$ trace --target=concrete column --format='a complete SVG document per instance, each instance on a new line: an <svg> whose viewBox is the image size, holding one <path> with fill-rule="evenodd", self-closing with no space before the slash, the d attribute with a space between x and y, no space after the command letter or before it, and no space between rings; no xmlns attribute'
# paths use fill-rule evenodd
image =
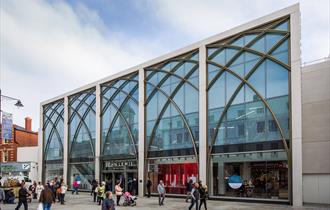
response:
<svg viewBox="0 0 330 210"><path fill-rule="evenodd" d="M101 89L100 85L96 85L96 126L95 133L96 131L95 138L95 179L96 179L100 180L100 169L101 171L100 164L101 146L101 133L102 135L101 126Z"/></svg>
<svg viewBox="0 0 330 210"><path fill-rule="evenodd" d="M44 182L46 180L42 180L43 178L44 169L43 162L43 150L44 146L43 142L43 107L44 106L40 105L40 112L39 121L38 138L38 181Z"/></svg>
<svg viewBox="0 0 330 210"><path fill-rule="evenodd" d="M139 120L138 118L139 126L139 132L138 137L139 135L138 154L138 183L139 181L138 188L138 194L139 198L144 196L145 187L146 172L145 174L146 169L145 150L145 140L146 142L145 135L145 109L144 105L145 97L145 89L144 80L145 78L144 69L140 69L139 72Z"/></svg>
<svg viewBox="0 0 330 210"><path fill-rule="evenodd" d="M300 13L299 8L297 10L290 14L291 43L291 117L292 125L291 127L292 131L291 148L292 154L291 158L292 166L291 170L292 172L292 204L295 206L302 206L303 202L302 193L303 189L302 188L302 114L301 81L301 61L300 40L301 32Z"/></svg>
<svg viewBox="0 0 330 210"><path fill-rule="evenodd" d="M63 178L65 183L69 184L68 173L68 164L69 156L68 152L69 146L69 132L68 127L69 113L69 109L68 104L69 106L68 96L64 97L64 128L63 151Z"/></svg>
<svg viewBox="0 0 330 210"><path fill-rule="evenodd" d="M199 179L203 181L202 182L206 184L209 183L208 176L208 168L209 170L207 158L208 149L207 128L207 94L206 90L207 86L206 61L206 46L204 45L199 48Z"/></svg>

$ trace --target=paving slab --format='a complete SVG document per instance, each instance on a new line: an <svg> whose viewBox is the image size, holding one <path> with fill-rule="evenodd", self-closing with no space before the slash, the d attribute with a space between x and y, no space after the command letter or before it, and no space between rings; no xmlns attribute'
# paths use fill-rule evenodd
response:
<svg viewBox="0 0 330 210"><path fill-rule="evenodd" d="M281 204L270 204L258 203L236 202L227 201L207 200L208 210L301 210L314 210L319 209L330 210L330 205L307 205L299 208ZM116 208L116 210L153 210L157 209L162 210L184 210L188 209L190 203L186 203L184 199L180 198L166 198L163 206L158 206L158 197L144 198L146 197L137 199L137 206L133 207L125 207L121 206ZM61 206L58 202L52 206L51 210L101 210L101 207L92 201L92 196L87 193L81 193L78 195L71 195L70 192L66 195L66 204ZM1 204L1 210L14 210L17 205ZM29 210L37 210L38 202L34 199L29 205ZM200 210L204 210L203 206ZM22 206L21 208L23 210L25 209Z"/></svg>

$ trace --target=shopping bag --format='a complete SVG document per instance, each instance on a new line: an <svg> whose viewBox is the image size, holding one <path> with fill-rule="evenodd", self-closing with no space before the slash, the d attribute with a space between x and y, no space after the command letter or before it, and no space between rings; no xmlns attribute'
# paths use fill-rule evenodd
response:
<svg viewBox="0 0 330 210"><path fill-rule="evenodd" d="M37 210L43 210L43 203L39 203L38 208Z"/></svg>

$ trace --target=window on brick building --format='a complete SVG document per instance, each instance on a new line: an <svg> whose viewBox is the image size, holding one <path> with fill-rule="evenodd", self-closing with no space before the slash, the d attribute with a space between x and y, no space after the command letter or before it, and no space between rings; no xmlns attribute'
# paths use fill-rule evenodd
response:
<svg viewBox="0 0 330 210"><path fill-rule="evenodd" d="M8 151L3 151L3 162L7 162L8 160L9 154L8 156Z"/></svg>

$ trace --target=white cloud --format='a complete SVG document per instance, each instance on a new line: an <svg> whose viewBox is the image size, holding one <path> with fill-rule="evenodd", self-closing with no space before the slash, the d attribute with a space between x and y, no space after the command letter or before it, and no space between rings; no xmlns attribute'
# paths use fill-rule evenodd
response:
<svg viewBox="0 0 330 210"><path fill-rule="evenodd" d="M172 25L174 29L186 35L188 39L192 39L196 41L227 30L255 19L298 2L297 0L290 0L286 1L280 0L230 0L210 0L206 1L190 0L169 0L165 1L159 0L150 0L159 18ZM309 61L328 56L329 54L330 21L329 0L312 1L306 0L301 0L300 3L302 15L302 57L303 61Z"/></svg>
<svg viewBox="0 0 330 210"><path fill-rule="evenodd" d="M224 31L264 15L295 3L297 0L253 0L233 0L229 1L211 0L206 1L188 0L147 0L148 5L144 5L137 1L133 3L150 16L156 18L161 27L164 31L159 31L152 39L132 34L118 32L112 30L111 26L106 26L97 11L92 10L81 4L73 8L63 1L53 1L29 0L21 1L13 0L9 1L1 1L0 20L0 50L0 77L2 94L13 96L21 99L25 106L23 109L18 110L8 101L3 102L3 109L15 114L14 122L22 126L26 115L32 116L34 129L38 129L39 107L39 102L117 72L157 56L170 49L174 50L185 45ZM329 0L323 0L315 1L301 0L302 18L302 46L303 60L308 61L329 55Z"/></svg>
<svg viewBox="0 0 330 210"><path fill-rule="evenodd" d="M21 99L25 106L23 109L17 110L13 107L11 102L3 102L3 109L15 113L14 119L15 123L23 125L25 115L32 115L34 128L38 128L39 103L44 100L117 72L142 62L152 57L152 52L148 53L140 47L156 44L151 42L146 43L133 41L122 48L120 37L116 34L112 34L95 11L89 9L80 4L74 11L67 3L60 1L49 3L42 1L1 1L1 87L3 94L13 96Z"/></svg>

